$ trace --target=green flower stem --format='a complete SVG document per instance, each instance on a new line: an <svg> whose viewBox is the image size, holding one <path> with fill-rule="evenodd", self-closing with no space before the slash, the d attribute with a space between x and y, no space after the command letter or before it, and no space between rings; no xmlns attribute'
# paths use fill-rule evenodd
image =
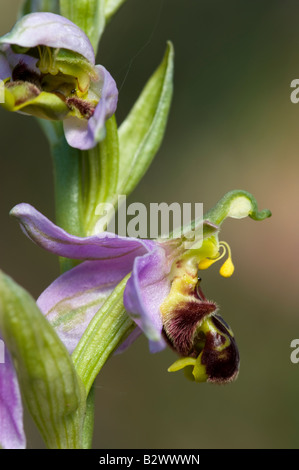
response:
<svg viewBox="0 0 299 470"><path fill-rule="evenodd" d="M81 152L67 145L63 136L56 144L52 145L52 152L54 167L55 189L56 211L56 216L57 224L73 235L83 236L82 217L81 182Z"/></svg>
<svg viewBox="0 0 299 470"><path fill-rule="evenodd" d="M82 434L83 446L84 449L91 449L92 445L94 426L95 403L95 390L94 386L92 386L87 398L86 404L85 419L84 421Z"/></svg>
<svg viewBox="0 0 299 470"><path fill-rule="evenodd" d="M113 353L135 328L135 323L130 319L125 310L123 304L123 294L128 279L130 275L127 275L114 290L94 317L85 331L72 356L73 361L77 372L85 386L87 395L89 393L92 385L96 377L108 358Z"/></svg>

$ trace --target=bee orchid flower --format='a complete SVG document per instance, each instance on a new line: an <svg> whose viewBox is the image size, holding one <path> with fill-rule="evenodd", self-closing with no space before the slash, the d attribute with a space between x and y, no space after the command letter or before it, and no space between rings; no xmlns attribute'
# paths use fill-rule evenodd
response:
<svg viewBox="0 0 299 470"><path fill-rule="evenodd" d="M115 113L118 97L118 92L115 81L107 70L101 65L95 65L95 54L89 39L79 27L64 17L51 13L31 13L21 18L15 25L11 31L0 39L0 78L4 83L4 101L1 105L8 110L36 116L40 118L51 120L62 120L66 139L70 146L84 150L92 148L105 137L105 121Z"/></svg>
<svg viewBox="0 0 299 470"><path fill-rule="evenodd" d="M58 256L84 261L54 281L39 298L37 302L41 310L55 327L61 338L72 353L92 317L115 287L130 272L123 299L126 311L136 323L137 329L128 341L134 340L141 331L149 338L151 352L161 351L168 343L181 357L170 367L170 371L186 368L187 375L193 380L225 383L234 379L238 373L239 355L232 331L219 314L219 310L215 302L206 299L200 285L199 273L226 256L219 273L225 277L231 276L234 270L230 247L226 242L219 241L220 226L226 217L241 218L248 216L256 220L262 220L270 215L269 211L258 212L256 200L246 191L231 191L202 219L194 222L194 234L201 229L202 237L187 246L183 237L166 240L146 240L122 237L107 232L84 238L71 235L55 225L30 205L20 204L13 209L11 214L18 219L25 234L38 245Z"/></svg>
<svg viewBox="0 0 299 470"><path fill-rule="evenodd" d="M227 217L240 218L248 216L255 220L263 220L271 215L270 210L258 211L256 201L251 194L244 191L232 191L224 196L213 209L208 212L203 219L195 221L193 227L195 235L198 230L202 235L201 239L196 237L193 244L186 246L184 237L165 240L147 240L123 237L107 232L83 238L71 235L54 224L29 204L20 204L13 208L10 214L18 220L24 233L37 245L56 255L81 261L78 265L60 276L43 292L37 301L37 305L51 324L71 355L93 317L123 278L130 274L124 293L123 302L126 310L137 326L118 351L124 350L143 332L149 340L151 353L161 351L168 345L180 356L168 369L171 373L184 368L186 377L196 382L226 383L235 379L239 369L239 354L232 330L220 315L215 301L207 300L201 288L199 274L205 269L226 257L219 273L228 278L234 271L230 248L227 243L219 241L220 226ZM9 448L23 448L25 443L22 419L22 405L13 363L9 360L4 368L0 368L0 396L10 396L9 400L1 400L3 423L0 429L0 441Z"/></svg>

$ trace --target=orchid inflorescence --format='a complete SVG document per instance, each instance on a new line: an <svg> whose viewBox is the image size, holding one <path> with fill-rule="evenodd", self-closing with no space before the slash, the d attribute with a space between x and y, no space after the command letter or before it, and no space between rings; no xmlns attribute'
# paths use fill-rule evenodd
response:
<svg viewBox="0 0 299 470"><path fill-rule="evenodd" d="M0 332L6 346L5 363L0 365L0 447L5 448L25 448L26 442L23 425L22 399L25 403L49 448L75 448L90 447L92 427L87 425L88 408L86 404L95 379L107 359L115 352L124 352L142 333L148 338L150 351L154 353L169 347L179 356L167 370L174 372L183 369L186 377L195 382L228 383L237 377L239 370L239 353L233 332L223 318L215 301L206 299L201 279L203 271L221 260L220 275L229 277L235 272L230 246L219 238L222 222L227 218L263 220L271 215L269 210L258 211L256 199L249 193L241 190L230 191L202 218L193 222L193 229L203 235L187 245L185 235L153 239L123 237L107 231L97 232L96 206L103 203L115 204L118 194L129 194L140 180L157 152L163 137L170 107L173 84L173 45L168 43L163 61L145 86L132 110L118 130L115 117L118 95L116 83L104 66L95 64L98 41L107 20L111 18L124 0L113 2L113 6L100 0L87 11L85 21L81 21L80 1L68 9L68 2L60 1L60 11L42 12L43 2L31 2L26 0L20 19L11 31L0 39L0 78L4 84L4 109L36 117L47 135L54 160L58 158L57 173L57 225L28 204L20 203L11 210L11 216L17 220L26 236L38 246L60 257L61 274L36 300L4 273L0 273ZM77 166L79 154L89 170ZM74 174L74 180L58 176Z"/></svg>

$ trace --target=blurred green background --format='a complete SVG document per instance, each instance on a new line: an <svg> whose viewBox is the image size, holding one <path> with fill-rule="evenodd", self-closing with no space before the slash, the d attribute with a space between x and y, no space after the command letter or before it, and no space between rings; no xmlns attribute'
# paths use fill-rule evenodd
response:
<svg viewBox="0 0 299 470"><path fill-rule="evenodd" d="M261 223L247 219L239 221L229 220L223 228L222 237L231 244L236 270L230 280L219 277L217 265L204 274L202 286L206 296L219 303L223 316L233 329L240 349L241 367L238 381L225 387L187 382L182 373L168 374L167 367L177 358L170 350L154 355L149 354L147 341L141 337L125 354L111 358L96 381L97 394L94 448L165 448L297 448L299 443L299 366L290 362L291 340L299 337L298 271L299 257L298 241L299 163L299 106L290 102L290 82L299 76L299 3L295 0L150 0L128 0L107 28L101 43L98 62L106 66L116 79L120 90L117 120L121 124L148 77L160 62L168 39L173 41L176 53L174 98L164 143L145 177L130 198L130 202L203 202L207 211L228 190L240 188L253 192L261 208L271 208L274 217ZM8 214L9 210L19 202L29 202L53 220L54 212L51 163L47 143L34 119L0 110L1 130L0 214L1 226L0 266L36 297L58 274L57 259L29 242ZM0 34L6 33L14 23L20 0L1 1ZM43 443L28 416L26 422L29 448L43 448Z"/></svg>

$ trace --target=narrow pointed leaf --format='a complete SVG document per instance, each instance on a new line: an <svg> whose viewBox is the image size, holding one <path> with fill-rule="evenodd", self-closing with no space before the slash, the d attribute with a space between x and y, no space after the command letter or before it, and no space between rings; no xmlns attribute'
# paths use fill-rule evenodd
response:
<svg viewBox="0 0 299 470"><path fill-rule="evenodd" d="M61 15L66 17L81 28L89 38L93 47L95 52L97 51L99 41L105 26L105 0L79 0L81 1L60 0L60 7Z"/></svg>
<svg viewBox="0 0 299 470"><path fill-rule="evenodd" d="M172 44L169 41L164 58L160 66L148 81L140 96L126 119L122 124L119 129L120 163L120 176L118 189L120 194L129 194L134 189L148 168L159 148L163 138L167 122L171 101L173 89L173 68L174 52Z"/></svg>
<svg viewBox="0 0 299 470"><path fill-rule="evenodd" d="M65 347L58 337L54 330L39 310L33 298L4 273L0 272L0 329L7 347L12 357L17 373L18 379L24 400L46 443L49 448L82 448L82 438L81 434L85 415L85 394L83 385L77 375L70 357Z"/></svg>

